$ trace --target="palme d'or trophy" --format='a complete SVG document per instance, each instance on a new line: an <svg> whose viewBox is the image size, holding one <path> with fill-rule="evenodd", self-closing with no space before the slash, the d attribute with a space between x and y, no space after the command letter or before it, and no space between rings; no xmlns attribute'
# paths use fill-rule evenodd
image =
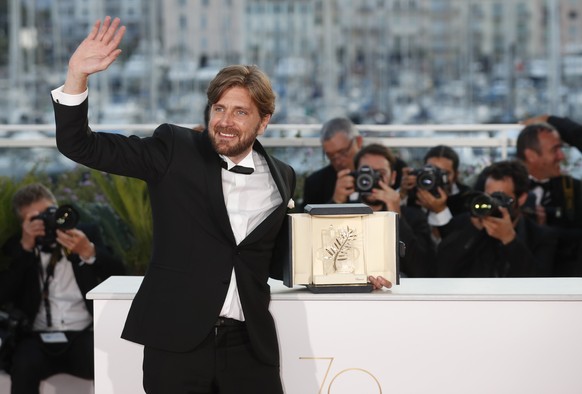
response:
<svg viewBox="0 0 582 394"><path fill-rule="evenodd" d="M314 204L305 206L305 213L289 214L289 229L290 251L284 282L286 286L306 285L309 290L315 293L370 292L373 288L367 280L368 276L383 276L394 284L399 284L399 256L398 215L393 212L375 212L366 204Z"/></svg>

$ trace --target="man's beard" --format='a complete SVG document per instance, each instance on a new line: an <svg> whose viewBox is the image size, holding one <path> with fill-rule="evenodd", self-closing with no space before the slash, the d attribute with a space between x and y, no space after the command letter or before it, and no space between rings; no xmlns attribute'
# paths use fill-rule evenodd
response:
<svg viewBox="0 0 582 394"><path fill-rule="evenodd" d="M225 156L230 157L240 155L252 147L257 136L260 125L257 126L252 133L242 133L238 130L234 128L231 128L216 126L209 132L211 142L216 152ZM224 141L218 141L217 135L222 132L235 135L239 138L233 138L232 142Z"/></svg>

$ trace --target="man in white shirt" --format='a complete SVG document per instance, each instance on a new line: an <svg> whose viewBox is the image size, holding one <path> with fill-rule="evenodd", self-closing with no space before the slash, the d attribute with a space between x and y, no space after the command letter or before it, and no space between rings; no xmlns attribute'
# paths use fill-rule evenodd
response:
<svg viewBox="0 0 582 394"><path fill-rule="evenodd" d="M40 381L58 373L67 373L86 379L93 379L93 360L92 303L84 298L86 293L110 275L120 275L124 273L124 267L120 261L112 257L102 245L100 234L96 226L78 226L75 221L63 225L54 223L61 211L56 210L57 202L51 191L42 184L31 184L20 189L13 195L13 206L22 224L22 232L8 241L3 250L12 258L8 270L0 274L0 303L8 303L22 311L28 320L24 332L15 349L10 370L12 384L11 394L38 393Z"/></svg>
<svg viewBox="0 0 582 394"><path fill-rule="evenodd" d="M274 321L268 309L270 298L268 278L282 279L286 237L285 222L295 187L295 173L290 166L270 156L256 138L265 132L275 108L275 96L268 78L257 66L233 65L221 69L208 86L209 120L207 130L200 132L168 123L158 126L151 137L141 138L108 133L93 133L88 124L88 83L90 75L107 69L121 52L119 45L125 31L119 19L106 18L97 24L71 57L66 81L61 88L53 91L58 149L70 159L99 170L142 179L147 183L151 201L154 231L152 260L131 306L122 335L124 339L144 345L143 384L148 394L189 392L230 394L249 393L283 393L279 370L279 352Z"/></svg>

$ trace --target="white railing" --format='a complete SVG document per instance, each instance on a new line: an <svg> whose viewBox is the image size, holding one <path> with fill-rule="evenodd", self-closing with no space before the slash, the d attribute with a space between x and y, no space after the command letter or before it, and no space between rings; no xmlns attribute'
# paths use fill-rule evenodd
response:
<svg viewBox="0 0 582 394"><path fill-rule="evenodd" d="M471 147L496 148L500 149L500 156L506 159L508 147L515 146L515 137L522 126L518 124L460 124L438 125L431 124L415 125L367 125L357 125L364 135L367 143L376 142L395 148L408 147L427 147L443 144L455 147ZM54 130L54 125L15 124L13 125L0 125L0 148L14 148L55 147ZM267 147L320 147L320 142L318 136L321 124L270 124L265 135L260 141ZM159 124L96 124L91 126L94 131L111 131L141 135L145 136L150 134ZM37 134L31 138L30 131ZM188 128L195 125L183 125Z"/></svg>

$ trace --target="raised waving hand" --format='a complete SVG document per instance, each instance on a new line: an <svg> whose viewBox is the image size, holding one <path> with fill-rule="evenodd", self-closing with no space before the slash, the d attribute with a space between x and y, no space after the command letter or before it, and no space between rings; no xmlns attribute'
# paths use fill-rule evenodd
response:
<svg viewBox="0 0 582 394"><path fill-rule="evenodd" d="M110 66L121 53L119 46L126 29L125 26L120 26L120 19L116 18L112 20L108 15L103 21L99 20L95 22L91 31L88 35L81 43L70 58L66 81L63 90L64 93L73 94L79 94L86 90L89 75L105 70Z"/></svg>

